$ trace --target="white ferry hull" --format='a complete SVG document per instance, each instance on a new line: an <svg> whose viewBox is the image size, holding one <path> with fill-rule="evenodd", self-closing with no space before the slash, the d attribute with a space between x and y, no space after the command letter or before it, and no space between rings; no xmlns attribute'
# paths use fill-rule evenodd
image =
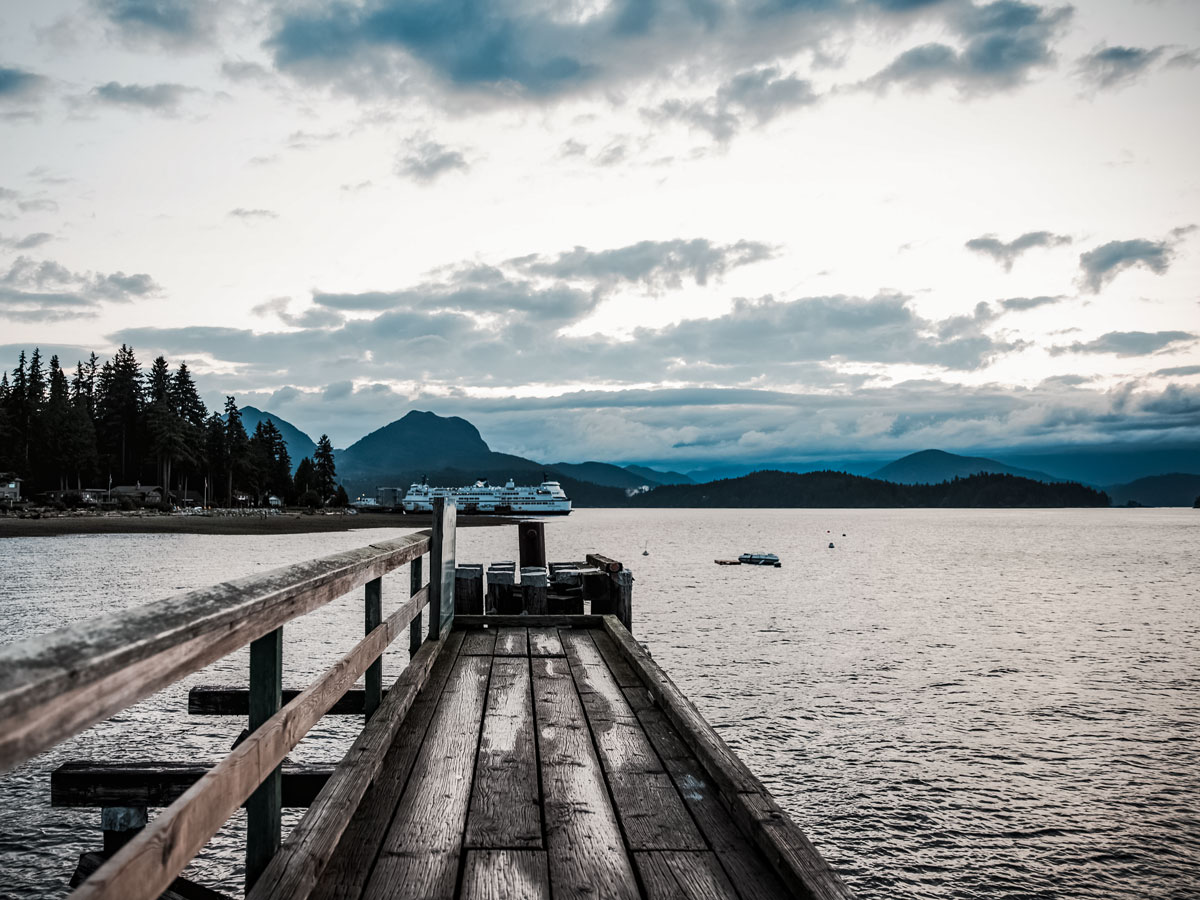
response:
<svg viewBox="0 0 1200 900"><path fill-rule="evenodd" d="M536 486L516 486L511 480L503 487L493 487L482 481L471 487L448 488L414 484L407 491L401 503L403 510L407 513L431 512L434 498L443 497L455 500L458 511L465 514L526 515L542 516L567 515L572 511L571 502L557 482L548 481Z"/></svg>

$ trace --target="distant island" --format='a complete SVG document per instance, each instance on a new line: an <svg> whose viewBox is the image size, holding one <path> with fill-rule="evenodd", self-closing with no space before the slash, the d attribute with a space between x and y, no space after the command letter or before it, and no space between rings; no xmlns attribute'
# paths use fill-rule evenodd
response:
<svg viewBox="0 0 1200 900"><path fill-rule="evenodd" d="M742 477L694 485L671 485L628 498L628 505L638 507L791 508L1026 508L1049 507L1109 507L1111 498L1104 492L1072 482L1043 482L1009 474L980 473L935 484L905 484L832 471L797 474L777 471L760 471Z"/></svg>

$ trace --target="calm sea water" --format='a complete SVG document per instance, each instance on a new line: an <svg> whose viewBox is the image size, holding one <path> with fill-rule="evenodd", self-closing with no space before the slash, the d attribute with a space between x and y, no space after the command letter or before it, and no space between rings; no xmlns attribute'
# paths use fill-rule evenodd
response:
<svg viewBox="0 0 1200 900"><path fill-rule="evenodd" d="M634 633L759 776L862 898L1200 897L1200 513L1189 510L903 511L839 510L583 510L546 527L550 559L572 559L596 551L626 561L635 572ZM298 537L98 536L0 540L0 640L7 641L195 587L401 534L374 530ZM245 682L244 650L0 778L0 897L61 896L78 852L99 844L99 811L49 809L48 773L64 759L218 759L242 728L238 720L186 716L186 689L194 683ZM339 657L360 634L361 599L343 598L285 630L285 681L298 685ZM240 889L241 816L220 833L191 870L193 877L234 894ZM513 528L460 530L459 559L482 562L516 556ZM353 736L354 724L330 718L291 754L295 760L336 760ZM782 569L714 566L713 560L747 550L775 551L785 562ZM407 591L403 569L385 582L385 610ZM385 656L385 676L400 671L406 651Z"/></svg>

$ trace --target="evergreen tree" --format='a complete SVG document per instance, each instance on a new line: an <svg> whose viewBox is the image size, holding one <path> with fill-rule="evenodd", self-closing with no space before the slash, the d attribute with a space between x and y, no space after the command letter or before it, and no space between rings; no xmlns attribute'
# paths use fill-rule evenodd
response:
<svg viewBox="0 0 1200 900"><path fill-rule="evenodd" d="M225 448L227 468L227 497L229 505L233 506L233 496L235 479L240 480L246 477L250 468L250 453L249 440L242 422L240 411L233 396L227 396L225 407Z"/></svg>
<svg viewBox="0 0 1200 900"><path fill-rule="evenodd" d="M29 478L29 440L32 423L32 418L28 401L28 379L27 362L25 352L21 349L17 367L12 371L13 378L8 393L6 409L11 435L11 450L9 454L9 465L25 478Z"/></svg>
<svg viewBox="0 0 1200 900"><path fill-rule="evenodd" d="M185 363L181 363L171 381L168 395L172 409L181 422L187 444L192 448L192 454L176 459L183 464L180 467L182 478L181 492L187 494L189 478L202 465L204 454L201 449L205 444L205 427L208 414Z"/></svg>
<svg viewBox="0 0 1200 900"><path fill-rule="evenodd" d="M10 388L7 377L7 372L0 372L0 471L4 471L14 467L10 457L14 447L14 438L9 417Z"/></svg>
<svg viewBox="0 0 1200 900"><path fill-rule="evenodd" d="M314 488L320 496L323 503L327 503L334 493L336 485L336 471L332 446L327 435L322 433L313 456L314 480Z"/></svg>
<svg viewBox="0 0 1200 900"><path fill-rule="evenodd" d="M30 361L27 388L27 403L33 416L36 417L44 408L47 401L46 393L47 387L45 374L42 367L40 349L35 347Z"/></svg>
<svg viewBox="0 0 1200 900"><path fill-rule="evenodd" d="M309 457L303 457L297 467L293 482L293 492L298 497L302 496L311 490L315 490L316 478L313 463Z"/></svg>
<svg viewBox="0 0 1200 900"><path fill-rule="evenodd" d="M97 417L100 448L111 477L115 474L124 484L139 475L142 455L140 428L143 408L142 374L132 348L123 344L111 360L101 370L97 395Z"/></svg>
<svg viewBox="0 0 1200 900"><path fill-rule="evenodd" d="M207 475L205 481L205 505L215 504L216 486L224 482L227 462L225 423L219 414L213 413L205 422L204 453Z"/></svg>

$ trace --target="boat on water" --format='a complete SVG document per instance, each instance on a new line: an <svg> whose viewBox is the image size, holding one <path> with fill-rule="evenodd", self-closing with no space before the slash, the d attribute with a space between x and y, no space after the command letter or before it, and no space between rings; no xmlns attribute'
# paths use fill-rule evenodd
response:
<svg viewBox="0 0 1200 900"><path fill-rule="evenodd" d="M781 567L781 563L778 556L772 553L749 552L741 554L738 558L738 562L743 565L752 565Z"/></svg>
<svg viewBox="0 0 1200 900"><path fill-rule="evenodd" d="M411 485L400 504L406 513L430 512L435 498L441 497L455 500L457 508L462 513L497 514L520 513L536 515L568 515L572 510L571 502L558 482L547 480L536 486L518 486L510 478L503 487L493 486L483 479L468 487L435 487L424 483Z"/></svg>

